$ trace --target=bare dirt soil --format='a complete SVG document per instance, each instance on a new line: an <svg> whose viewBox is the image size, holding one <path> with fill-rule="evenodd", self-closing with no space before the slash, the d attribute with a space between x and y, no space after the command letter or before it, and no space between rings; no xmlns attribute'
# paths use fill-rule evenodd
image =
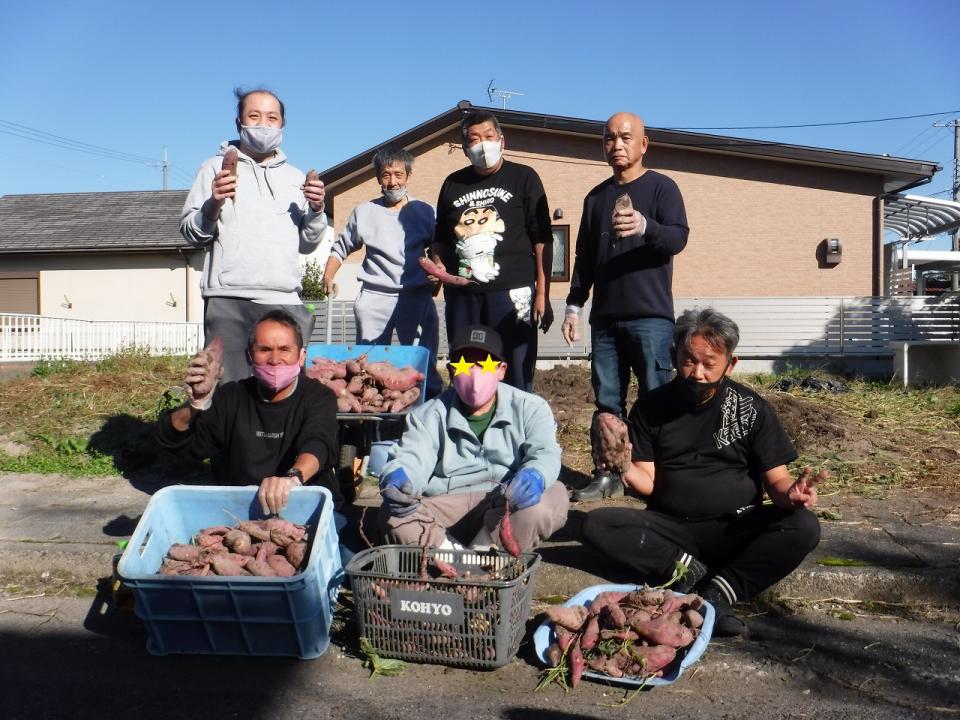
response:
<svg viewBox="0 0 960 720"><path fill-rule="evenodd" d="M847 392L814 391L795 389L788 392L774 390L751 378L736 377L759 391L775 409L785 430L800 454L800 462L826 467L837 486L856 491L893 485L911 488L960 492L960 420L943 411L943 406L956 401L957 389L947 388L938 393L905 391L858 382ZM535 378L535 391L549 401L555 415L564 463L562 480L572 487L584 485L592 468L589 441L589 429L595 403L588 368L581 366L559 366L550 370L538 371ZM633 391L628 402L636 400Z"/></svg>

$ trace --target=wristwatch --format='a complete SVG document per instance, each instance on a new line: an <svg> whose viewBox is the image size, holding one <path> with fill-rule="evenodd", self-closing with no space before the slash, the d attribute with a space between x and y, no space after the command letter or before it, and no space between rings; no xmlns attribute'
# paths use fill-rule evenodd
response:
<svg viewBox="0 0 960 720"><path fill-rule="evenodd" d="M304 479L303 473L299 468L293 467L285 474L285 477L293 477L297 479L299 485L303 486L305 484Z"/></svg>

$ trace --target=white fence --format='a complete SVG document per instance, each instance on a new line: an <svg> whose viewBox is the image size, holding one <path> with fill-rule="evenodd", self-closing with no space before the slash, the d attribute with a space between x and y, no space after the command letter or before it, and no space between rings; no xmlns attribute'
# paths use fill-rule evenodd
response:
<svg viewBox="0 0 960 720"><path fill-rule="evenodd" d="M678 298L675 303L677 313L690 308L711 306L733 318L741 328L741 341L738 352L741 357L768 358L796 356L891 356L890 342L902 341L960 342L960 296L947 297L775 298ZM191 354L201 347L203 336L202 323L157 323L86 321L0 313L0 361L52 358L93 359L130 347L145 348L156 354ZM563 301L553 302L556 319L550 331L539 338L538 356L544 359L585 358L590 352L588 305L581 314L581 341L569 348L559 332L564 310ZM352 302L334 301L331 305L331 343L352 343L356 337ZM318 303L312 342L326 342L327 304ZM446 339L442 302L438 302L440 325L440 355L446 355Z"/></svg>
<svg viewBox="0 0 960 720"><path fill-rule="evenodd" d="M734 319L741 328L741 340L737 355L747 357L891 355L890 342L911 340L960 341L960 297L860 297L704 298L677 298L674 305L677 314L694 307L713 307ZM538 358L545 359L586 358L590 352L589 303L581 313L580 340L572 348L563 340L560 330L565 306L562 301L554 301L555 321L549 332L539 337ZM331 311L331 341L352 343L356 338L352 302L333 301ZM318 304L312 341L324 343L326 335L326 305ZM446 337L442 302L437 302L440 321L440 355L446 354Z"/></svg>
<svg viewBox="0 0 960 720"><path fill-rule="evenodd" d="M42 358L59 359L94 360L131 348L143 349L153 354L192 354L202 347L203 335L202 323L113 321L92 321L19 314L0 313L0 361L35 361Z"/></svg>

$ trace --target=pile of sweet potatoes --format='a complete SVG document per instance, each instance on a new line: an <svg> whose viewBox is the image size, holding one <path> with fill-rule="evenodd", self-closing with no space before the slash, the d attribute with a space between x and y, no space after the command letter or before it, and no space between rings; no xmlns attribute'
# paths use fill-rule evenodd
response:
<svg viewBox="0 0 960 720"><path fill-rule="evenodd" d="M360 357L339 362L324 358L315 358L306 370L307 376L316 379L333 391L337 398L338 411L356 413L397 413L410 409L420 396L420 385L424 379L424 374L410 366L399 368L387 361L369 362L365 355Z"/></svg>
<svg viewBox="0 0 960 720"><path fill-rule="evenodd" d="M699 634L704 619L702 598L695 594L680 595L669 590L654 589L644 586L632 592L600 592L588 606L552 606L546 611L556 639L546 651L547 662L554 668L561 667L568 673L570 685L576 687L586 669L615 678L629 677L639 679L661 676L678 657L678 652L691 645Z"/></svg>
<svg viewBox="0 0 960 720"><path fill-rule="evenodd" d="M159 570L160 575L206 576L210 575L233 576L292 577L304 568L307 560L308 538L306 526L279 519L241 521L231 528L223 525L203 528L193 538L190 544L172 544Z"/></svg>

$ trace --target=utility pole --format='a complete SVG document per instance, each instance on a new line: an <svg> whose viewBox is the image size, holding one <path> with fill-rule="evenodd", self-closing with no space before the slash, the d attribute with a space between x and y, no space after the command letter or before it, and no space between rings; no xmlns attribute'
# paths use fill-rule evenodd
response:
<svg viewBox="0 0 960 720"><path fill-rule="evenodd" d="M945 123L934 123L934 127L952 127L954 132L954 153L952 183L952 199L956 202L960 201L960 117ZM954 251L960 251L960 228L953 230L951 249ZM951 279L951 291L956 292L960 291L960 272L953 272Z"/></svg>
<svg viewBox="0 0 960 720"><path fill-rule="evenodd" d="M954 201L960 200L960 117L951 122L954 132L954 154L952 196ZM952 235L952 250L956 251L960 250L960 228L955 228ZM960 291L960 273L954 272L952 275L951 290L955 292Z"/></svg>
<svg viewBox="0 0 960 720"><path fill-rule="evenodd" d="M164 146L163 148L162 175L163 180L162 185L162 189L167 192L168 189L168 180L169 166L167 154L167 146Z"/></svg>

